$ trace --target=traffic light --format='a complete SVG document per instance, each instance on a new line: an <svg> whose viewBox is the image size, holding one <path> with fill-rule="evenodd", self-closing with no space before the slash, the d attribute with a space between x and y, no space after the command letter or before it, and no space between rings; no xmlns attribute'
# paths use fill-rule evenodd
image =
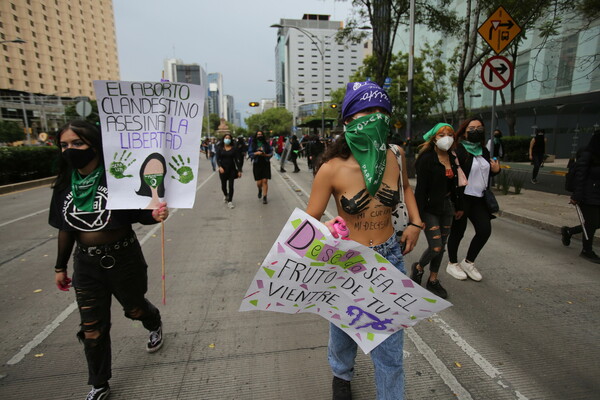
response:
<svg viewBox="0 0 600 400"><path fill-rule="evenodd" d="M259 103L257 102L250 102L249 105L251 107L258 107L259 105Z"/></svg>
<svg viewBox="0 0 600 400"><path fill-rule="evenodd" d="M331 104L330 106L332 109L336 109L338 106L338 105L334 103L335 104Z"/></svg>

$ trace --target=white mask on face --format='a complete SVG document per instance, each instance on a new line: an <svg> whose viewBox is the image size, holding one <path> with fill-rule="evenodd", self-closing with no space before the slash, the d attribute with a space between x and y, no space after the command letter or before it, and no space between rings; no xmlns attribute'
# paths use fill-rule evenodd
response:
<svg viewBox="0 0 600 400"><path fill-rule="evenodd" d="M444 136L436 141L436 145L440 150L447 151L450 149L453 144L454 140L452 136Z"/></svg>

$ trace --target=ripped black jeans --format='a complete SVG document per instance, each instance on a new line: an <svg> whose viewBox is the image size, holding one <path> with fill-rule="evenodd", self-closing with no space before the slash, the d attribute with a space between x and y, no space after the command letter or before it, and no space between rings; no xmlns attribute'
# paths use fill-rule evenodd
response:
<svg viewBox="0 0 600 400"><path fill-rule="evenodd" d="M111 303L113 294L122 306L126 317L135 320L140 320L147 330L157 330L161 323L160 311L144 297L147 290L147 266L139 243L136 239L127 246L120 246L118 250L102 251L102 254L89 254L76 247L74 259L73 286L75 290L81 321L81 329L77 336L83 343L88 366L88 385L100 385L111 379L111 345L110 334L111 322ZM104 266L113 265L113 260L107 257L100 264L104 255L114 258L114 266L108 270ZM86 333L96 338L86 338Z"/></svg>
<svg viewBox="0 0 600 400"><path fill-rule="evenodd" d="M435 215L425 212L421 216L426 225L424 232L428 243L428 248L422 254L419 260L419 264L423 269L430 263L430 272L438 272L444 255L444 251L454 218L454 210L453 205L449 197L445 197L443 205L442 215Z"/></svg>

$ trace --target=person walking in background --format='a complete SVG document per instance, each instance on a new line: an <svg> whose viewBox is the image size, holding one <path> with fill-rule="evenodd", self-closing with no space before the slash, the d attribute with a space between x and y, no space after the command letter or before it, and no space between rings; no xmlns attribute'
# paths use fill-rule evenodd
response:
<svg viewBox="0 0 600 400"><path fill-rule="evenodd" d="M491 220L494 216L489 212L483 191L488 190L491 177L499 173L500 169L498 161L491 159L488 150L483 146L485 135L485 128L482 120L478 118L470 118L463 123L456 133L456 137L459 141L456 151L460 166L468 178L468 185L458 188L458 201L463 209L463 215L457 215L452 224L450 234L447 245L449 262L446 269L447 273L457 279L464 280L468 277L476 281L480 281L482 276L475 266L475 261L478 255L485 245L491 234ZM468 248L466 258L459 263L457 255L459 246L466 230L467 220L471 221L475 230L475 234Z"/></svg>
<svg viewBox="0 0 600 400"><path fill-rule="evenodd" d="M216 160L218 167L221 184L221 188L224 195L224 200L230 209L234 208L233 200L234 188L234 180L241 177L242 175L241 169L238 164L239 158L238 150L233 142L232 134L226 133L216 149Z"/></svg>
<svg viewBox="0 0 600 400"><path fill-rule="evenodd" d="M215 138L211 138L209 143L208 146L209 156L211 163L213 171L216 171L217 166L216 159L216 151L217 145L216 140Z"/></svg>
<svg viewBox="0 0 600 400"><path fill-rule="evenodd" d="M319 160L324 151L325 147L318 134L314 133L311 137L308 144L307 152L307 156L309 164L309 169L312 169L314 173L316 169L315 167L319 164Z"/></svg>
<svg viewBox="0 0 600 400"><path fill-rule="evenodd" d="M499 129L495 129L493 134L493 138L489 139L486 145L486 147L490 153L492 157L494 157L499 160L503 158L504 154L502 139L502 133ZM492 150L492 143L493 145L493 153Z"/></svg>
<svg viewBox="0 0 600 400"><path fill-rule="evenodd" d="M132 223L154 224L165 220L168 216L167 203L160 203L156 210L106 210L107 183L103 160L102 139L99 131L86 121L72 121L61 128L56 139L60 151L58 175L54 183L49 215L49 224L58 230L58 248L55 268L55 283L60 290L68 291L71 283L66 269L74 246L73 263L73 284L81 321L78 337L83 344L88 367L88 384L93 386L86 399L91 400L107 399L110 393L109 381L112 377L111 364L111 300L113 296L119 301L127 318L140 321L150 333L145 351L152 353L160 349L163 344L162 324L159 310L145 298L148 284L147 267L140 245L132 228ZM84 219L91 218L92 225Z"/></svg>
<svg viewBox="0 0 600 400"><path fill-rule="evenodd" d="M285 163L288 159L288 155L290 151L290 142L289 138L286 138L282 136L281 137L283 141L283 150L281 155L280 164L280 172L284 173L287 172L284 167Z"/></svg>
<svg viewBox="0 0 600 400"><path fill-rule="evenodd" d="M293 163L294 167L293 173L297 173L301 171L300 170L297 163L297 159L301 150L300 144L296 135L292 135L290 139L290 143L289 160Z"/></svg>
<svg viewBox="0 0 600 400"><path fill-rule="evenodd" d="M534 185L538 183L537 178L540 168L544 161L546 149L546 144L545 131L542 129L537 129L535 137L531 139L529 149L529 158L532 162L533 166L533 169L531 181Z"/></svg>
<svg viewBox="0 0 600 400"><path fill-rule="evenodd" d="M256 133L248 149L248 153L253 163L253 174L258 190L258 199L262 198L263 204L268 204L267 196L268 192L268 182L271 178L271 171L270 160L273 155L273 150L263 132L259 130Z"/></svg>
<svg viewBox="0 0 600 400"><path fill-rule="evenodd" d="M247 153L248 147L243 136L239 136L237 140L235 145L237 150L238 160L239 171L242 172L243 170L244 159L245 159Z"/></svg>
<svg viewBox="0 0 600 400"><path fill-rule="evenodd" d="M596 130L592 136L587 146L582 149L578 155L574 172L574 191L570 199L570 203L580 208L585 224L583 227L581 225L572 228L564 227L562 229L563 244L568 246L572 235L583 232L584 228L586 234L582 237L583 247L580 256L589 261L600 264L600 258L593 250L593 241L595 232L600 226L600 131Z"/></svg>
<svg viewBox="0 0 600 400"><path fill-rule="evenodd" d="M342 217L350 231L349 238L372 249L384 257L399 270L404 273L403 255L413 250L423 226L413 193L410 187L405 163L404 152L400 149L403 166L402 170L404 187L398 188L400 170L394 153L385 146L390 128L391 103L386 92L373 82L357 82L348 84L342 108L342 114L346 128L344 133L324 154L319 165L315 165L316 172L306 212L319 221L322 217L331 196L335 199L338 217L325 223L336 238L333 223ZM370 352L375 368L377 400L404 399L403 343L404 333L401 329L393 334ZM330 324L328 352L328 360L334 376L332 384L334 400L352 399L350 382L353 377L357 345L345 332L334 324ZM391 214L400 199L399 190L403 190L410 221L399 242L393 227Z"/></svg>
<svg viewBox="0 0 600 400"><path fill-rule="evenodd" d="M426 226L424 231L429 246L422 254L418 262L413 263L411 267L411 278L420 285L425 267L429 264L430 274L426 284L427 289L441 298L447 298L447 292L442 286L438 278L438 273L443 257L444 251L454 217L462 217L462 207L458 202L457 188L458 184L458 171L455 157L450 151L454 143L454 129L449 124L438 123L423 136L424 142L421 146L415 165L417 178L415 195L420 215Z"/></svg>

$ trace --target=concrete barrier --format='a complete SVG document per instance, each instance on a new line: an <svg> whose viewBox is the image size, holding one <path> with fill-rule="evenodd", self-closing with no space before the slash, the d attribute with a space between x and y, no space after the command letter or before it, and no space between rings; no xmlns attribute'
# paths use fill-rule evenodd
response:
<svg viewBox="0 0 600 400"><path fill-rule="evenodd" d="M22 182L0 186L0 195L6 194L18 191L39 187L49 185L56 179L56 175L52 177L49 177L30 181Z"/></svg>

